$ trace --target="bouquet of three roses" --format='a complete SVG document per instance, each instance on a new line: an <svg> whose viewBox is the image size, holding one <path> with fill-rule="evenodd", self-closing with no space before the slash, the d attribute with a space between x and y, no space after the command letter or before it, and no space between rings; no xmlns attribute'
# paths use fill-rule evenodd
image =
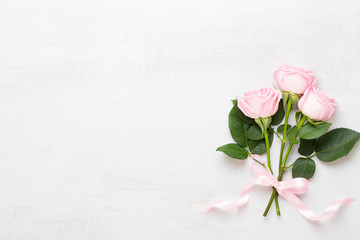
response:
<svg viewBox="0 0 360 240"><path fill-rule="evenodd" d="M304 217L310 220L318 220L328 218L333 215L342 204L349 205L355 199L347 198L332 202L321 216L317 216L296 196L307 191L309 179L314 175L316 167L315 157L324 162L330 162L338 159L348 154L360 138L360 133L346 128L338 128L328 131L331 124L327 122L335 111L336 101L324 93L316 85L314 72L285 65L274 72L274 78L280 90L272 88L263 88L259 90L247 92L242 96L233 101L234 105L230 112L228 123L231 135L236 143L232 143L216 148L231 157L240 160L249 158L255 160L249 165L257 178L245 185L241 193L239 201L235 203L223 200L214 203L204 208L203 212L207 213L213 208L218 208L228 210L237 208L247 203L252 188L255 184L273 187L273 191L268 204L263 215L266 216L273 202L275 202L276 212L280 216L280 209L278 199L279 195L290 202ZM274 177L270 155L270 149L275 135L281 143L279 154L279 163L278 176ZM298 151L302 156L293 161L289 160L292 149L299 144ZM293 109L296 109L294 126L289 124L289 119ZM283 173L292 170L292 179L283 181ZM263 163L260 155L266 153L267 162ZM260 165L255 166L253 162Z"/></svg>

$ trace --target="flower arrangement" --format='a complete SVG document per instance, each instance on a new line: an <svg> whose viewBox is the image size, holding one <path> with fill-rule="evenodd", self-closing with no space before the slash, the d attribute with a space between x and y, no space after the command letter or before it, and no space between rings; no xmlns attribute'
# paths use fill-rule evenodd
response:
<svg viewBox="0 0 360 240"><path fill-rule="evenodd" d="M347 198L331 202L324 212L320 216L313 213L296 195L306 193L308 186L308 180L314 175L316 167L315 157L324 162L332 162L348 154L360 138L360 133L347 128L338 128L328 131L331 123L327 122L335 112L336 101L324 93L316 85L314 72L294 67L285 65L274 72L274 78L280 90L272 88L263 88L259 90L247 92L242 96L233 101L234 105L229 114L229 119L228 123L231 135L236 143L226 144L216 149L233 158L241 160L250 158L250 168L256 176L254 180L245 185L242 190L239 201L235 203L223 200L211 204L203 209L204 213L208 214L211 209L216 208L227 210L235 209L247 203L249 199L251 190L254 185L260 185L272 187L273 191L268 204L263 214L265 218L271 206L275 201L276 211L280 216L280 208L278 199L279 195L289 202L307 219L315 221L331 217L341 205L350 205L355 199ZM274 177L270 156L270 149L275 135L280 140L281 144L279 155L279 162L278 177ZM301 156L291 163L289 158L292 148L299 144L298 151ZM299 108L295 115L296 124L292 127L289 123L290 114L294 108ZM283 180L283 173L292 170L292 179ZM267 161L263 164L260 154L267 154Z"/></svg>

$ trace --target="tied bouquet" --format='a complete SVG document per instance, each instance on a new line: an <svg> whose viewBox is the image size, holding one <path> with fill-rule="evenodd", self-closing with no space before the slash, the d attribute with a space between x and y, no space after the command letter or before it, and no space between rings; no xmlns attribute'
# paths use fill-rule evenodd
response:
<svg viewBox="0 0 360 240"><path fill-rule="evenodd" d="M220 151L233 158L241 160L249 158L251 171L256 175L255 179L245 185L242 190L238 202L231 202L224 200L213 203L204 208L202 212L208 214L211 209L216 208L227 210L235 209L246 204L250 197L251 188L255 185L260 185L272 187L272 194L263 214L265 218L274 201L277 215L280 215L279 195L290 203L307 219L315 221L331 217L341 205L350 205L355 199L347 198L331 202L321 215L316 215L296 196L305 193L308 189L308 180L314 175L316 167L315 157L324 162L332 162L348 154L360 138L359 132L346 128L338 128L328 131L331 125L328 121L334 113L337 102L316 86L315 76L313 72L295 67L284 65L274 72L274 78L280 90L272 88L263 88L259 90L247 92L242 96L232 101L234 105L229 114L228 123L231 135L235 142L218 147L216 151ZM281 143L279 154L278 175L274 176L270 154L270 148L274 138L278 138ZM297 144L298 152L301 156L294 161L290 159L290 153ZM283 180L283 173L291 170L293 179ZM289 124L290 113L294 113L295 120L293 126ZM266 153L267 160L263 162L260 155Z"/></svg>

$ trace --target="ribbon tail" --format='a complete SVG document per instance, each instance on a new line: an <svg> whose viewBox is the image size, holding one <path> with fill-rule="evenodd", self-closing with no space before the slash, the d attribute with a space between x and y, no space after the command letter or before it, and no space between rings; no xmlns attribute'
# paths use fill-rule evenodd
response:
<svg viewBox="0 0 360 240"><path fill-rule="evenodd" d="M259 179L255 179L244 186L242 190L240 195L240 199L236 203L234 202L230 202L225 200L221 200L213 203L207 206L202 209L201 213L208 215L209 212L214 208L225 210L231 210L236 209L244 205L249 201L251 193L251 191L254 185L258 180Z"/></svg>
<svg viewBox="0 0 360 240"><path fill-rule="evenodd" d="M333 216L342 204L343 205L351 206L351 203L356 200L352 198L346 198L344 199L331 202L325 210L320 216L316 214L307 207L305 203L298 198L295 194L289 192L283 191L278 191L280 196L281 196L289 202L307 219L311 221L317 221L327 219Z"/></svg>

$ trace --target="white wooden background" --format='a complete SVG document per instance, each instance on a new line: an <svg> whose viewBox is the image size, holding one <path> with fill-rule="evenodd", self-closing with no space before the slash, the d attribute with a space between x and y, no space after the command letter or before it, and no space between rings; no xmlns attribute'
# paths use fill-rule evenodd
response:
<svg viewBox="0 0 360 240"><path fill-rule="evenodd" d="M237 212L214 211L207 218L198 214L201 208L212 201L222 199L236 200L243 185L253 178L246 161L235 161L215 151L216 147L232 141L227 128L227 114L231 107L230 100L246 91L273 85L272 73L279 65L288 64L315 70L320 86L339 101L339 105L332 121L335 127L346 126L360 131L359 123L360 59L360 2L356 0L303 0L299 1L279 0L275 1L265 0L95 0L0 0L0 240L43 240L184 239L358 239L360 235L359 221L360 205L356 201L351 208L343 207L333 219L319 223L308 222L288 203L280 199L282 217L277 217L273 208L266 219L261 216L270 194L270 189L257 187L248 205ZM330 201L349 196L359 199L360 150L358 145L349 156L330 164L317 161L317 173L310 183L310 191L301 198L319 214ZM276 159L279 145L275 140L272 155ZM292 159L296 158L295 150Z"/></svg>

